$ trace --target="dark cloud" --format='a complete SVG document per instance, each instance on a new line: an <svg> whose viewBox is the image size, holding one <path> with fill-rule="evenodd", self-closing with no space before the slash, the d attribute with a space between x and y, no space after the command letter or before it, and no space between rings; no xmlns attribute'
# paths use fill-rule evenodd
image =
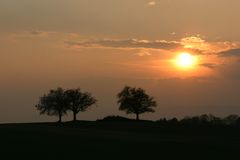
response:
<svg viewBox="0 0 240 160"><path fill-rule="evenodd" d="M64 43L72 47L101 47L120 48L140 48L159 49L173 49L178 48L183 46L179 43L174 41L162 41L158 40L154 41L142 40L132 39L122 40L104 39L102 40L84 41L79 41L81 42L75 41L65 41Z"/></svg>
<svg viewBox="0 0 240 160"><path fill-rule="evenodd" d="M238 49L232 49L218 53L219 57L240 57L240 48L236 48Z"/></svg>
<svg viewBox="0 0 240 160"><path fill-rule="evenodd" d="M35 35L40 35L44 33L42 31L34 30L30 32L32 33L30 34Z"/></svg>
<svg viewBox="0 0 240 160"><path fill-rule="evenodd" d="M216 68L217 66L217 64L211 63L203 63L199 65L205 67L212 69Z"/></svg>
<svg viewBox="0 0 240 160"><path fill-rule="evenodd" d="M32 36L38 36L42 37L51 35L56 33L58 32L49 31L35 30L30 30L32 31L27 31L27 33L25 34Z"/></svg>

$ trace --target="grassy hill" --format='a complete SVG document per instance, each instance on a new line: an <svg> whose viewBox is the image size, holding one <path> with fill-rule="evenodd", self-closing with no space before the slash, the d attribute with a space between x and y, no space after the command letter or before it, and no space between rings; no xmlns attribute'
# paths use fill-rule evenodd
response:
<svg viewBox="0 0 240 160"><path fill-rule="evenodd" d="M54 123L10 124L4 124L0 125L1 148L1 153L2 157L9 159L29 158L34 159L84 159L82 158L99 159L107 158L116 159L179 159L184 157L186 159L226 159L240 158L238 153L240 149L240 128L234 127L194 127L172 126L162 126L155 122L145 121L138 122L132 121L105 121L88 121L66 122L62 124Z"/></svg>

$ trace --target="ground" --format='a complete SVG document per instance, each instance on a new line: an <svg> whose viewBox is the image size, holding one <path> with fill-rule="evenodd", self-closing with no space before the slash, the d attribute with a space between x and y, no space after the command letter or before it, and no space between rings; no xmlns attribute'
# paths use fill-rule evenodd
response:
<svg viewBox="0 0 240 160"><path fill-rule="evenodd" d="M92 122L88 121L80 121L76 122L66 122L62 124L54 123L40 123L18 124L0 124L1 150L1 155L7 159L23 159L21 158L42 159L123 159L193 159L221 159L228 160L240 158L240 154L238 154L240 150L240 128L226 127L194 127L172 126L163 126L153 122L119 122L97 121Z"/></svg>

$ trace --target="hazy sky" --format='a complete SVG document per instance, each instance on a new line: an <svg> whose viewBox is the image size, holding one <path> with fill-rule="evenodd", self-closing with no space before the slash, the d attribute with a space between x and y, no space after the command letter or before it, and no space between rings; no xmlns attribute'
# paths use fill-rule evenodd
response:
<svg viewBox="0 0 240 160"><path fill-rule="evenodd" d="M73 88L79 87L90 92L99 100L98 107L94 107L87 112L79 114L78 118L94 120L109 115L126 115L118 110L116 95L125 85L145 88L147 92L155 97L159 105L155 113L142 115L143 118L152 119L158 119L162 117L183 117L187 115L197 115L205 113L212 113L218 116L225 116L229 114L240 114L240 17L240 0L128 0L20 0L0 0L0 122L53 121L58 119L45 116L40 116L34 107L41 95L56 87ZM177 57L183 52L187 52L198 60L193 66L186 68L176 65Z"/></svg>

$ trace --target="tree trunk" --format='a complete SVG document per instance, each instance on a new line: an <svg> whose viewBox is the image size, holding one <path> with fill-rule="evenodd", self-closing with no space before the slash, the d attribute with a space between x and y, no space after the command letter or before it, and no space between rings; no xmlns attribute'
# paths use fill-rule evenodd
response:
<svg viewBox="0 0 240 160"><path fill-rule="evenodd" d="M136 113L136 119L138 122L139 118L139 113Z"/></svg>
<svg viewBox="0 0 240 160"><path fill-rule="evenodd" d="M73 112L73 121L74 121L78 120L76 118L77 113L75 112Z"/></svg>
<svg viewBox="0 0 240 160"><path fill-rule="evenodd" d="M57 122L61 123L62 121L62 114L59 114L59 121Z"/></svg>

